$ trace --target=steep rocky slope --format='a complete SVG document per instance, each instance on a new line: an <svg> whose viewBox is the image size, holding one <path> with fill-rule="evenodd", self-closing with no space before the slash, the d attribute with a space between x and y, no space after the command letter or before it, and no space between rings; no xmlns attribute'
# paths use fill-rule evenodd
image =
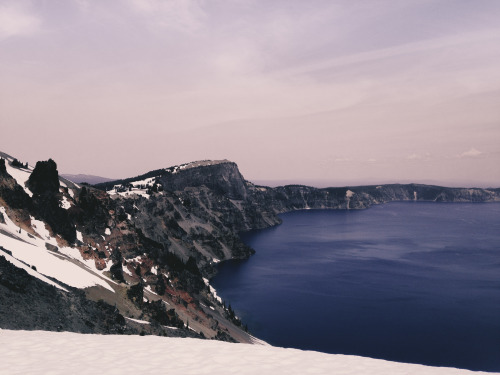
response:
<svg viewBox="0 0 500 375"><path fill-rule="evenodd" d="M139 208L131 199L114 199L105 192L86 186L81 187L64 182L58 178L56 165L53 161L39 162L35 168L15 165L13 157L4 154L5 159L0 159L0 244L14 261L21 261L21 265L34 276L48 282L46 275L52 278L54 285L68 291L65 285L83 287L88 298L95 301L103 300L115 306L127 319L127 326L153 333L163 333L178 336L193 336L250 342L252 338L238 327L239 322L214 294L209 285L208 280L204 280L194 258L179 256L183 252L173 250L188 248L189 242L182 238L182 229L172 223L168 223L171 240L177 246L171 246L170 238L161 243L144 234L140 227L136 227L128 210L141 218L144 202L138 202ZM18 328L37 328L27 319L23 319L25 326L14 326ZM12 327L10 320L0 318L0 323L5 327ZM13 294L5 294L15 299L11 306L23 307ZM37 314L33 311L32 321L38 321ZM152 219L154 212L148 211Z"/></svg>
<svg viewBox="0 0 500 375"><path fill-rule="evenodd" d="M96 302L86 299L83 291L65 286L71 291L62 291L30 275L24 270L16 267L8 261L8 253L0 250L0 301L1 328L18 329L39 329L53 331L69 331L85 333L108 333L121 334L125 333L136 334L140 331L127 326L124 318L116 308L103 301Z"/></svg>

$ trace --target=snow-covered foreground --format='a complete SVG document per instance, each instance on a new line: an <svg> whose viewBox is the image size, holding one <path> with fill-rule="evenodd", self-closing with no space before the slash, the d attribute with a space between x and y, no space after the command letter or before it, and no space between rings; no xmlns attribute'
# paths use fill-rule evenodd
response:
<svg viewBox="0 0 500 375"><path fill-rule="evenodd" d="M270 374L382 374L386 375L399 374L471 374L475 372L449 368L440 368L398 363L352 356L323 354L318 352L304 351L267 346L243 344L232 344L223 342L183 338L170 338L150 336L85 335L65 332L25 331L0 330L1 374L108 374L184 374L257 374L261 375Z"/></svg>

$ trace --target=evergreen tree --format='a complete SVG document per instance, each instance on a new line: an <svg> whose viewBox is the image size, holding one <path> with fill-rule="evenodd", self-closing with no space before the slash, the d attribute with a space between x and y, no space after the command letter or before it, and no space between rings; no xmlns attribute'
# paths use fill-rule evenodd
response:
<svg viewBox="0 0 500 375"><path fill-rule="evenodd" d="M132 286L127 290L127 297L138 305L141 306L143 305L143 300L144 294L142 281Z"/></svg>
<svg viewBox="0 0 500 375"><path fill-rule="evenodd" d="M164 294L166 290L166 285L163 278L163 275L159 274L161 275L158 275L158 280L155 287L156 292L160 295L160 296Z"/></svg>

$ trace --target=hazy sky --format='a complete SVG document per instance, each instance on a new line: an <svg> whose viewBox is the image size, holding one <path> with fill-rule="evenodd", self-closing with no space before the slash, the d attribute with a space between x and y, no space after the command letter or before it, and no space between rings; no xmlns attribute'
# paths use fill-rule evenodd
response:
<svg viewBox="0 0 500 375"><path fill-rule="evenodd" d="M338 185L350 183L431 182L452 185L500 185L500 1L496 0L327 0L92 0L0 0L0 150L31 163L51 157L58 163L60 172L93 174L111 177L125 177L193 160L226 158L236 162L248 180L283 180Z"/></svg>

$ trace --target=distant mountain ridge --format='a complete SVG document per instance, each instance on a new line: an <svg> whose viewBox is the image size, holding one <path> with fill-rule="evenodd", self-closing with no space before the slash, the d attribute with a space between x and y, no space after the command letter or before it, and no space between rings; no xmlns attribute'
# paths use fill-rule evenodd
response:
<svg viewBox="0 0 500 375"><path fill-rule="evenodd" d="M91 185L93 185L110 181L113 181L113 179L99 176L83 174L61 174L61 178L62 177L75 183L87 183Z"/></svg>

